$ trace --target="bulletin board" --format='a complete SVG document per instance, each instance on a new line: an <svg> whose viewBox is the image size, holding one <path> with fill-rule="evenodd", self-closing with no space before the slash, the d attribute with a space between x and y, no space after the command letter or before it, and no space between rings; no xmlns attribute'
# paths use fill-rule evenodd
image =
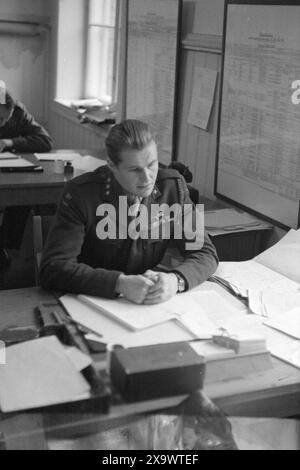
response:
<svg viewBox="0 0 300 470"><path fill-rule="evenodd" d="M279 226L299 228L300 173L300 105L292 102L294 80L300 80L300 1L257 1L227 0L225 5L222 79L219 118L215 194L263 217Z"/></svg>
<svg viewBox="0 0 300 470"><path fill-rule="evenodd" d="M133 118L143 120L149 124L157 142L159 159L164 164L169 164L175 154L174 135L176 91L178 54L180 34L181 0L128 0L127 11L127 42L126 65L126 83L125 114L126 118Z"/></svg>

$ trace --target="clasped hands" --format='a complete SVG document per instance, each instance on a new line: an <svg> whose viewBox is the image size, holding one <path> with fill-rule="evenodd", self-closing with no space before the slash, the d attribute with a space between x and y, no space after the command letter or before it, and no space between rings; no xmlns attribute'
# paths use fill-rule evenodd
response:
<svg viewBox="0 0 300 470"><path fill-rule="evenodd" d="M151 270L147 270L144 274L138 275L129 275L121 274L118 279L116 285L116 293L123 294L125 298L135 303L150 305L166 301L177 293L178 282L177 277L174 273L155 272Z"/></svg>

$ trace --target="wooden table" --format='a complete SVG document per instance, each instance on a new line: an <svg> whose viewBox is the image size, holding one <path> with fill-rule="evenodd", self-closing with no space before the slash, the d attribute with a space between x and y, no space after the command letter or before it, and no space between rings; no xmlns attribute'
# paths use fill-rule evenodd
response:
<svg viewBox="0 0 300 470"><path fill-rule="evenodd" d="M44 171L35 173L34 172L6 173L0 172L0 203L2 207L21 205L40 205L56 203L60 200L65 183L74 176L72 175L54 174L54 161L38 161L36 157L32 154L22 154L22 156L33 163L41 165ZM105 150L79 150L56 150L52 153L63 152L79 152L82 156L91 155L103 159L105 158Z"/></svg>
<svg viewBox="0 0 300 470"><path fill-rule="evenodd" d="M229 415L244 416L285 417L300 414L300 370L278 359L272 358L274 368L247 376L225 381L212 382L204 386L204 390L211 399ZM27 288L12 290L0 291L0 303L1 307L0 328L16 325L23 326L36 325L36 319L34 309L39 302L53 299L52 294L39 288ZM134 412L139 413L169 406L175 406L184 397L174 397L170 399L154 400L127 405L116 405L111 407L111 417L119 417Z"/></svg>

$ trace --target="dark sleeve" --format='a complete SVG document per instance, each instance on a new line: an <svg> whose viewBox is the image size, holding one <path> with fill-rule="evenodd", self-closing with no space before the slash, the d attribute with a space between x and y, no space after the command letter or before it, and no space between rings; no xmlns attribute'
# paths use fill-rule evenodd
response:
<svg viewBox="0 0 300 470"><path fill-rule="evenodd" d="M18 136L12 138L14 151L27 153L36 152L46 152L52 150L52 140L48 133L41 125L37 123L33 117L26 109L23 105L19 104L16 110L16 124L18 132Z"/></svg>
<svg viewBox="0 0 300 470"><path fill-rule="evenodd" d="M181 239L175 240L178 247L185 260L172 271L177 272L186 280L188 290L206 281L216 270L219 262L216 250L207 233L204 228L204 212L201 211L202 205L195 206L190 199L188 189L182 177L178 182L183 208L186 204L186 211L184 214L184 220L180 220L183 229ZM198 212L198 224L196 221L196 209ZM193 233L197 233L194 238L190 238Z"/></svg>
<svg viewBox="0 0 300 470"><path fill-rule="evenodd" d="M79 263L77 259L81 251L87 227L87 218L79 191L71 182L67 186L55 217L54 223L48 235L42 257L40 269L40 282L42 287L57 290L63 290L72 293L94 295L111 298L115 297L115 286L118 278L121 273L117 271L98 268L93 268L83 263Z"/></svg>

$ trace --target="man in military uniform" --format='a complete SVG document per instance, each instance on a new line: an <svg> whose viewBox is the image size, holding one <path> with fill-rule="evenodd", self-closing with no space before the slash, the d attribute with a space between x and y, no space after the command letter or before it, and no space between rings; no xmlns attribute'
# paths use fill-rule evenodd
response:
<svg viewBox="0 0 300 470"><path fill-rule="evenodd" d="M95 171L73 179L67 185L53 225L48 237L41 262L40 277L41 285L46 288L61 289L73 293L79 293L113 298L120 294L132 302L150 304L165 301L177 293L190 289L203 282L216 270L218 262L216 251L208 236L204 234L202 245L187 249L187 240L183 230L181 239L175 239L173 220L169 237L151 237L151 225L164 223L164 217L159 212L154 220L149 217L149 237L142 236L135 238L124 233L124 220L128 223L135 221L139 212L135 214L133 209L145 208L150 210L154 204L170 206L176 204L183 208L186 203L195 211L195 207L192 205L184 178L174 169L158 169L157 148L147 124L137 120L126 120L111 129L106 140L107 156L107 166L100 167ZM183 257L182 263L171 271L158 270L158 266L172 241L176 243ZM109 229L116 228L115 232L107 235L103 231L105 218L111 207L117 211L106 221ZM119 212L121 196L126 197L128 213L124 215L124 208Z"/></svg>
<svg viewBox="0 0 300 470"><path fill-rule="evenodd" d="M6 89L3 82L0 82L0 153L5 152L18 152L23 153L46 152L50 151L52 147L52 140L48 133L33 117L22 103L14 99L10 92ZM31 207L27 205L23 206L14 206L6 208L3 215L2 225L0 228L0 271L7 268L10 264L10 258L6 249L19 249L21 245L23 235L26 223Z"/></svg>

